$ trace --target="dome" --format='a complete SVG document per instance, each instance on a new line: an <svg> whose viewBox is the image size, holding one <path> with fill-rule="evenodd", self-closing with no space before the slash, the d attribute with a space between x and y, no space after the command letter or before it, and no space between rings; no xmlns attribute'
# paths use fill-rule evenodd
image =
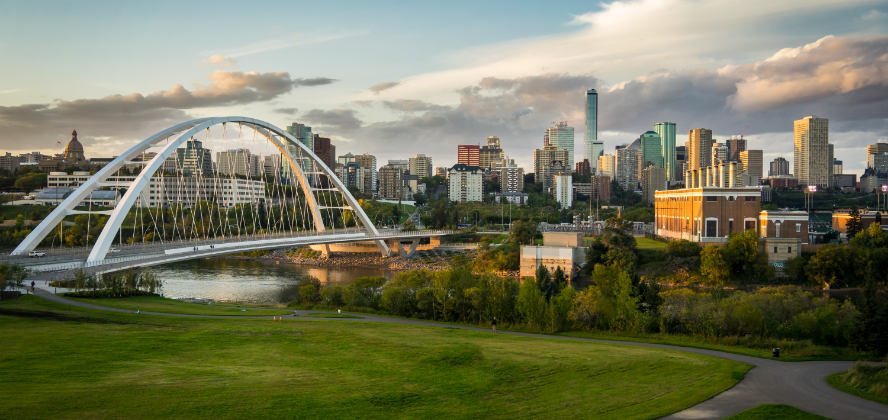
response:
<svg viewBox="0 0 888 420"><path fill-rule="evenodd" d="M77 138L77 133L75 129L72 133L72 138L67 144L65 150L66 155L71 152L80 152L82 156L84 150L82 145Z"/></svg>

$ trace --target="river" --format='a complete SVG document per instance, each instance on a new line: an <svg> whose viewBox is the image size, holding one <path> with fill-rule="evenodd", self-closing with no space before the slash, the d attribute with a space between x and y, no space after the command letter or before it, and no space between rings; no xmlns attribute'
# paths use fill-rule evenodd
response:
<svg viewBox="0 0 888 420"><path fill-rule="evenodd" d="M391 279L397 273L386 269L370 267L308 267L289 264L278 264L232 259L198 259L152 267L152 271L164 282L163 290L164 296L172 298L195 298L256 303L285 303L294 299L299 278L308 275L318 278L323 285L338 284L346 285L353 283L358 277L381 276Z"/></svg>

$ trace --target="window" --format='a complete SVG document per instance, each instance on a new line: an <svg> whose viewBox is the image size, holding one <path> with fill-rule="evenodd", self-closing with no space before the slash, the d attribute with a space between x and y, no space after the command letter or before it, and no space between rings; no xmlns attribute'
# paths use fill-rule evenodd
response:
<svg viewBox="0 0 888 420"><path fill-rule="evenodd" d="M744 230L754 230L755 228L755 221L749 220L748 220L744 222Z"/></svg>
<svg viewBox="0 0 888 420"><path fill-rule="evenodd" d="M786 252L791 253L792 253L791 247L788 247L788 251Z"/></svg>
<svg viewBox="0 0 888 420"><path fill-rule="evenodd" d="M717 227L717 220L706 220L706 237L716 237L718 236Z"/></svg>
<svg viewBox="0 0 888 420"><path fill-rule="evenodd" d="M750 202L754 202L756 201L756 197L752 196L747 196L746 198L745 196L745 201Z"/></svg>
<svg viewBox="0 0 888 420"><path fill-rule="evenodd" d="M729 233L733 232L733 220L729 220Z"/></svg>
<svg viewBox="0 0 888 420"><path fill-rule="evenodd" d="M706 201L709 202L714 202L718 200L718 197L716 196L706 196Z"/></svg>
<svg viewBox="0 0 888 420"><path fill-rule="evenodd" d="M776 253L778 252L777 249L776 245L773 249L773 253L777 254Z"/></svg>
<svg viewBox="0 0 888 420"><path fill-rule="evenodd" d="M797 223L796 226L796 232L800 232L801 226L801 224Z"/></svg>

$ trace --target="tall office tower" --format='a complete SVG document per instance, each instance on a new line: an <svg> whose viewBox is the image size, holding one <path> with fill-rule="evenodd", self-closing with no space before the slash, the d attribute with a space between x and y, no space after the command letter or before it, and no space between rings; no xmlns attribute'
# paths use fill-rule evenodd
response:
<svg viewBox="0 0 888 420"><path fill-rule="evenodd" d="M500 164L504 155L502 149L489 145L485 145L480 148L479 153L479 166L484 170L495 170L498 164ZM496 143L500 142L497 139Z"/></svg>
<svg viewBox="0 0 888 420"><path fill-rule="evenodd" d="M177 148L177 170L181 170L184 176L201 176L208 177L213 175L213 163L210 149L206 149L202 147L202 142L195 140L187 140L185 148Z"/></svg>
<svg viewBox="0 0 888 420"><path fill-rule="evenodd" d="M273 154L264 157L262 162L263 170L264 174L268 179L273 180L277 179L281 174L282 160L282 154Z"/></svg>
<svg viewBox="0 0 888 420"><path fill-rule="evenodd" d="M402 166L389 163L379 169L379 185L378 196L380 199L399 200L404 198L404 183L403 179L405 171Z"/></svg>
<svg viewBox="0 0 888 420"><path fill-rule="evenodd" d="M867 155L880 154L888 153L888 142L884 139L880 139L877 143L867 146Z"/></svg>
<svg viewBox="0 0 888 420"><path fill-rule="evenodd" d="M713 142L712 151L711 161L711 165L716 165L722 162L728 161L728 148L726 144Z"/></svg>
<svg viewBox="0 0 888 420"><path fill-rule="evenodd" d="M607 154L599 157L598 168L598 176L608 176L611 180L615 180L616 171L615 156L613 155Z"/></svg>
<svg viewBox="0 0 888 420"><path fill-rule="evenodd" d="M573 192L572 176L569 174L560 174L555 176L555 195L556 201L560 204L563 209L568 209L572 206Z"/></svg>
<svg viewBox="0 0 888 420"><path fill-rule="evenodd" d="M664 168L657 166L647 166L642 172L642 181L641 183L644 200L650 203L654 202L656 191L662 191L667 189L666 172Z"/></svg>
<svg viewBox="0 0 888 420"><path fill-rule="evenodd" d="M739 160L742 164L742 170L746 171L749 177L753 178L750 183L752 185L759 185L760 181L763 176L763 150L746 150L739 153Z"/></svg>
<svg viewBox="0 0 888 420"><path fill-rule="evenodd" d="M409 169L409 160L406 159L402 160L393 160L389 159L387 164L396 168L400 169L404 171L408 171Z"/></svg>
<svg viewBox="0 0 888 420"><path fill-rule="evenodd" d="M728 151L727 161L740 161L740 153L747 150L747 140L743 139L742 136L734 136L726 142Z"/></svg>
<svg viewBox="0 0 888 420"><path fill-rule="evenodd" d="M628 191L633 191L637 188L639 180L639 169L641 157L641 152L636 149L626 148L616 149L616 155L615 159L616 165L616 182Z"/></svg>
<svg viewBox="0 0 888 420"><path fill-rule="evenodd" d="M501 192L522 192L524 187L524 169L516 166L514 162L506 158L500 166L499 173L499 179Z"/></svg>
<svg viewBox="0 0 888 420"><path fill-rule="evenodd" d="M843 173L843 161L834 158L833 163L833 169L834 167L833 174L836 175L842 175Z"/></svg>
<svg viewBox="0 0 888 420"><path fill-rule="evenodd" d="M877 174L884 174L888 173L888 153L884 153L882 154L872 154L868 156L867 168L873 170Z"/></svg>
<svg viewBox="0 0 888 420"><path fill-rule="evenodd" d="M579 175L583 176L587 175L591 175L592 173L591 165L588 159L583 159L583 162L577 162L575 172Z"/></svg>
<svg viewBox="0 0 888 420"><path fill-rule="evenodd" d="M312 132L312 128L303 124L294 122L290 125L285 127L285 131L308 148L308 150L314 151L314 136ZM283 168L284 172L283 177L284 183L294 184L296 181L290 173L292 170L288 165ZM306 156L301 158L301 165L304 172L313 172L311 160ZM300 160L297 156L301 155L297 146L293 145L287 145L287 150L295 160ZM315 185L316 174L308 174L307 176L311 185Z"/></svg>
<svg viewBox="0 0 888 420"><path fill-rule="evenodd" d="M668 181L673 181L677 176L681 176L682 172L677 166L677 161L676 152L677 148L676 141L676 124L671 122L662 122L654 125L654 130L660 137L662 143L664 168L666 169L666 176Z"/></svg>
<svg viewBox="0 0 888 420"><path fill-rule="evenodd" d="M355 157L352 153L348 153L345 155L339 156L337 160L338 164L343 166L349 164L347 163L355 162Z"/></svg>
<svg viewBox="0 0 888 420"><path fill-rule="evenodd" d="M433 176L432 167L432 158L428 157L423 154L417 154L416 157L409 158L409 170L411 175L415 175L420 179Z"/></svg>
<svg viewBox="0 0 888 420"><path fill-rule="evenodd" d="M326 165L331 169L334 169L335 157L334 151L330 138L322 137L320 135L314 134L313 151L320 159Z"/></svg>
<svg viewBox="0 0 888 420"><path fill-rule="evenodd" d="M816 185L824 188L830 186L828 178L832 161L829 159L828 134L829 130L828 119L815 116L809 116L794 122L794 174L800 185Z"/></svg>
<svg viewBox="0 0 888 420"><path fill-rule="evenodd" d="M446 179L447 173L447 169L444 167L436 167L435 170L435 175L438 176L445 177Z"/></svg>
<svg viewBox="0 0 888 420"><path fill-rule="evenodd" d="M371 179L370 186L365 183L364 192L375 192L378 188L378 179L377 160L375 156L367 154L363 154L354 156L355 161L359 163L361 167L367 169L369 172Z"/></svg>
<svg viewBox="0 0 888 420"><path fill-rule="evenodd" d="M827 162L828 168L828 187L832 187L834 183L834 167L833 163L835 158L834 157L834 144L828 144Z"/></svg>
<svg viewBox="0 0 888 420"><path fill-rule="evenodd" d="M686 170L688 170L704 168L711 165L712 135L712 130L701 128L697 128L689 131L689 141L686 143L688 156L687 159L688 164Z"/></svg>
<svg viewBox="0 0 888 420"><path fill-rule="evenodd" d="M549 135L548 130L545 134L544 132L543 141L543 145L544 147L549 145Z"/></svg>
<svg viewBox="0 0 888 420"><path fill-rule="evenodd" d="M473 166L480 166L480 146L476 145L458 145L458 164Z"/></svg>
<svg viewBox="0 0 888 420"><path fill-rule="evenodd" d="M647 131L639 137L641 148L641 165L640 170L650 165L664 167L663 150L662 142L660 136L655 131Z"/></svg>
<svg viewBox="0 0 888 420"><path fill-rule="evenodd" d="M779 157L770 162L769 177L774 176L781 176L790 174L789 169L789 163L784 157Z"/></svg>
<svg viewBox="0 0 888 420"><path fill-rule="evenodd" d="M559 149L568 150L568 158L564 165L572 169L574 166L575 161L574 154L574 128L568 126L566 122L560 121L554 124L556 126L548 128L549 145L554 145Z"/></svg>
<svg viewBox="0 0 888 420"><path fill-rule="evenodd" d="M500 143L500 139L496 136L488 136L486 140L486 145L491 148L501 149Z"/></svg>
<svg viewBox="0 0 888 420"><path fill-rule="evenodd" d="M262 174L263 170L259 163L259 156L252 154L249 149L233 149L222 152L217 152L216 156L217 170L217 174L232 175L242 175L250 177L259 176Z"/></svg>
<svg viewBox="0 0 888 420"><path fill-rule="evenodd" d="M687 150L686 146L677 146L675 153L675 170L674 177L669 181L684 181L684 176L685 169L687 166Z"/></svg>
<svg viewBox="0 0 888 420"><path fill-rule="evenodd" d="M550 144L534 151L534 167L535 183L543 186L543 191L547 191L547 189L553 186L554 179L552 171L552 166L553 162L561 162L562 165L568 158L568 151L557 148L554 144Z"/></svg>
<svg viewBox="0 0 888 420"><path fill-rule="evenodd" d="M585 99L585 108L584 125L585 129L584 136L584 148L585 156L590 162L593 168L597 168L598 157L602 155L604 149L603 142L598 141L597 136L598 100L598 96L595 89L586 90Z"/></svg>

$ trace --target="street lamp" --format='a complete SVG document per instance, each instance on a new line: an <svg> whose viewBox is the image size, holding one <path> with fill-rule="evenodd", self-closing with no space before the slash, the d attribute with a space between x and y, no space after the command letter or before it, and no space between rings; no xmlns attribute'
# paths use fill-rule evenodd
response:
<svg viewBox="0 0 888 420"><path fill-rule="evenodd" d="M817 186L815 185L808 185L805 191L806 191L806 207L808 211L809 214L813 205L813 194L817 192Z"/></svg>

